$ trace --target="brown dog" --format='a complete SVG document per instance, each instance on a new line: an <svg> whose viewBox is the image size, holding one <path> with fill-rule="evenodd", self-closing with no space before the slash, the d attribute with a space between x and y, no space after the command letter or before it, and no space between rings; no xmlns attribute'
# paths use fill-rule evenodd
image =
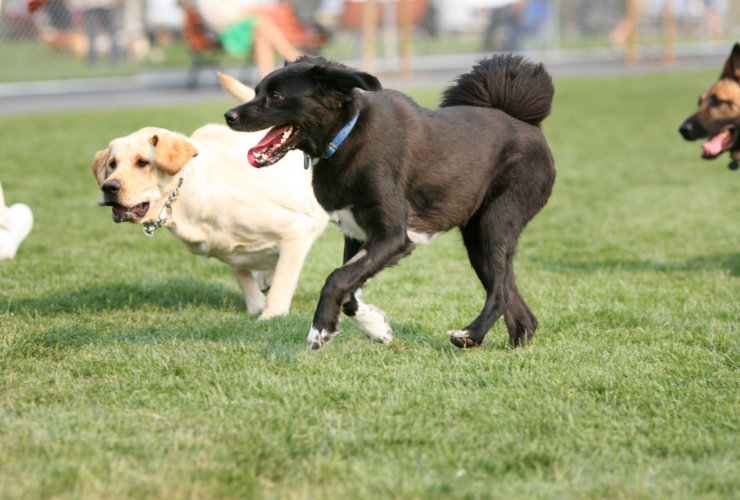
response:
<svg viewBox="0 0 740 500"><path fill-rule="evenodd" d="M720 79L706 90L699 99L699 109L682 124L679 131L684 138L691 141L703 138L710 138L703 145L702 157L706 159L714 159L724 152L729 150L732 160L728 167L733 170L737 169L740 158L740 43L736 43L726 63Z"/></svg>

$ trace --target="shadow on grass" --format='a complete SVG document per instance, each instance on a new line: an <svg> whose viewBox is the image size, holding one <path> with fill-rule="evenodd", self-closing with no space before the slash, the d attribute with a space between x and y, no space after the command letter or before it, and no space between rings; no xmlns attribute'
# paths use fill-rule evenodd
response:
<svg viewBox="0 0 740 500"><path fill-rule="evenodd" d="M91 344L170 342L177 340L215 342L227 340L237 340L257 347L265 358L272 357L286 361L305 351L311 317L294 314L261 322L247 314L242 295L223 285L184 279L172 279L153 284L110 283L97 286L85 286L75 291L52 294L44 297L16 300L0 298L0 311L20 316L63 319L60 323L47 326L37 335L31 337L21 350L35 352L39 356L45 356L55 349L76 348ZM396 344L385 348L404 350L398 344L426 346L431 348L457 351L449 342L447 335L442 333L430 334L428 327L414 321L397 322L393 321ZM119 323L104 321L98 324L95 314L114 311L149 312L146 325L121 318ZM193 305L227 313L222 317L204 320L199 309L191 309L174 319L172 315L159 315L155 312L176 312ZM357 336L364 338L349 321L345 321L343 334L331 343L340 345ZM495 350L506 349L505 343L489 342ZM72 323L62 318L68 314Z"/></svg>
<svg viewBox="0 0 740 500"><path fill-rule="evenodd" d="M306 339L311 319L297 314L259 322L249 317L230 317L212 321L197 322L191 319L184 324L170 321L146 325L134 325L123 323L115 327L71 324L55 325L40 332L26 341L13 347L15 352L25 357L42 358L52 357L67 349L76 350L91 345L110 345L151 344L170 345L174 348L184 342L208 343L217 342L236 342L248 350L256 350L263 358L289 362L296 361L302 353L306 353ZM412 323L394 324L397 336L393 344L388 346L378 345L363 337L360 333L348 328L334 339L327 349L351 350L360 349L363 345L370 346L380 353L385 351L402 352L414 346L464 353L450 344L446 338L431 337L416 329ZM506 349L498 342L493 342L493 350Z"/></svg>
<svg viewBox="0 0 740 500"><path fill-rule="evenodd" d="M278 328L269 322L256 322L253 318L232 316L214 321L199 321L184 317L182 321L156 321L148 325L122 323L115 326L104 326L69 324L55 325L43 330L40 334L29 340L28 347L36 346L51 351L68 348L78 348L93 344L99 345L122 344L145 344L149 343L168 344L185 341L206 342L238 341L246 344L261 345L269 341L271 337L278 337L281 342L298 342L298 337L290 339L291 328ZM301 323L301 318L291 318L295 322Z"/></svg>
<svg viewBox="0 0 740 500"><path fill-rule="evenodd" d="M38 298L16 300L0 299L0 310L7 311L17 314L25 314L47 316L63 313L77 313L122 310L158 309L169 310L178 309L191 304L196 305L203 304L216 310L233 309L246 309L243 295L221 285L181 279L176 279L154 284L113 283L94 287L85 286L75 291L54 294Z"/></svg>
<svg viewBox="0 0 740 500"><path fill-rule="evenodd" d="M79 324L75 321L50 326L31 336L27 340L14 346L13 350L22 355L37 358L52 357L67 349L75 350L90 345L160 344L176 346L183 342L209 343L214 342L237 342L249 350L256 350L266 359L274 359L284 362L296 361L301 353L306 353L306 340L311 320L305 315L290 315L257 322L255 317L231 315L213 320L204 320L192 315L180 319L164 318L144 325L124 322L114 325ZM352 326L345 324L344 331L333 340L328 349L353 350L367 347L380 353L389 350L396 353L417 347L439 351L447 351L464 354L466 352L451 345L446 335L430 335L423 326L411 321L402 323L393 323L395 338L391 345L385 346L376 344L366 338ZM489 347L495 350L507 350L506 344L492 337Z"/></svg>
<svg viewBox="0 0 740 500"><path fill-rule="evenodd" d="M609 259L603 261L583 260L558 260L532 259L534 263L544 270L562 273L589 273L602 270L613 271L640 272L674 272L678 271L689 272L714 271L719 270L728 271L731 276L740 276L740 253L733 254L702 256L680 261L668 262L645 260Z"/></svg>

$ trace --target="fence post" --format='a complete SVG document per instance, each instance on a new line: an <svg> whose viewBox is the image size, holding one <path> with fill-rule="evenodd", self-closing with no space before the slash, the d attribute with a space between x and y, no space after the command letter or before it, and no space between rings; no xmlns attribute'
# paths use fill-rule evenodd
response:
<svg viewBox="0 0 740 500"><path fill-rule="evenodd" d="M399 69L399 50L398 46L399 42L399 22L397 8L397 2L394 0L384 0L383 15L384 60L382 67L382 72L397 72Z"/></svg>
<svg viewBox="0 0 740 500"><path fill-rule="evenodd" d="M626 0L626 18L628 27L625 54L625 58L628 63L633 63L637 62L639 56L638 52L639 32L639 27L641 4L641 0Z"/></svg>
<svg viewBox="0 0 740 500"><path fill-rule="evenodd" d="M377 15L377 4L376 0L365 0L363 4L363 26L362 59L361 66L363 71L371 73L375 72L374 66L376 55Z"/></svg>
<svg viewBox="0 0 740 500"><path fill-rule="evenodd" d="M400 40L401 62L401 74L409 77L412 73L412 34L413 26L411 16L411 0L399 0L399 16Z"/></svg>
<svg viewBox="0 0 740 500"><path fill-rule="evenodd" d="M662 35L663 42L662 61L665 63L673 62L675 59L675 45L676 19L674 7L674 0L664 0Z"/></svg>
<svg viewBox="0 0 740 500"><path fill-rule="evenodd" d="M552 0L550 4L550 9L548 22L547 47L548 51L552 52L559 51L560 47L560 0Z"/></svg>

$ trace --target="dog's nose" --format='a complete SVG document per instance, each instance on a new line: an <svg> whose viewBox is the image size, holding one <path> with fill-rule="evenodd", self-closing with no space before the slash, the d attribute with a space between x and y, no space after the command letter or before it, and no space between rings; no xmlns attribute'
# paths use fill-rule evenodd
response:
<svg viewBox="0 0 740 500"><path fill-rule="evenodd" d="M682 135L684 139L688 140L692 140L693 138L693 131L694 129L693 124L688 121L687 121L683 123L679 129L680 134Z"/></svg>
<svg viewBox="0 0 740 500"><path fill-rule="evenodd" d="M104 182L101 188L105 195L112 196L116 196L123 186L119 181L115 180L110 180L105 182Z"/></svg>
<svg viewBox="0 0 740 500"><path fill-rule="evenodd" d="M225 117L226 121L229 125L235 124L239 119L239 117L238 113L232 110L225 113Z"/></svg>

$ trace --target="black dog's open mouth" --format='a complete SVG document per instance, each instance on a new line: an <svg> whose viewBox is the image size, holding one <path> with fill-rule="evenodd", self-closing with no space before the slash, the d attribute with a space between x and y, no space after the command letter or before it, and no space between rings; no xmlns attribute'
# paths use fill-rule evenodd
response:
<svg viewBox="0 0 740 500"><path fill-rule="evenodd" d="M273 165L285 156L290 150L294 149L295 144L300 130L298 126L292 125L286 125L272 128L257 145L249 150L248 155L248 160L251 165L256 168L260 168Z"/></svg>
<svg viewBox="0 0 740 500"><path fill-rule="evenodd" d="M145 216L149 207L149 202L145 202L132 207L125 207L116 203L110 203L113 211L113 218L115 222L131 221L136 222Z"/></svg>
<svg viewBox="0 0 740 500"><path fill-rule="evenodd" d="M737 128L733 126L729 126L706 142L702 146L704 151L703 152L702 157L706 159L714 159L722 153L732 149L738 141L740 135Z"/></svg>

